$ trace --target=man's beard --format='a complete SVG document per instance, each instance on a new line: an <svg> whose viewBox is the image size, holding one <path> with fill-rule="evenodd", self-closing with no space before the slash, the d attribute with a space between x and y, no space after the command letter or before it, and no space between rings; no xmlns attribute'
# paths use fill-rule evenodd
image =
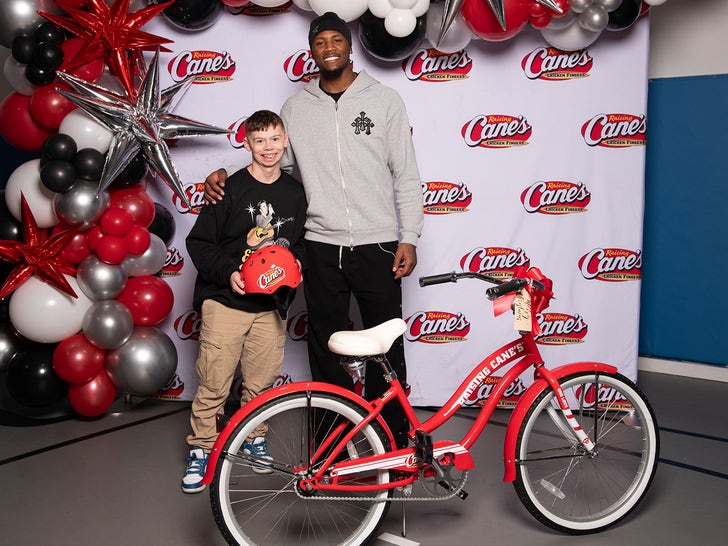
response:
<svg viewBox="0 0 728 546"><path fill-rule="evenodd" d="M324 79L335 79L341 76L347 67L347 65L342 65L338 67L333 69L319 68L319 72L323 80Z"/></svg>

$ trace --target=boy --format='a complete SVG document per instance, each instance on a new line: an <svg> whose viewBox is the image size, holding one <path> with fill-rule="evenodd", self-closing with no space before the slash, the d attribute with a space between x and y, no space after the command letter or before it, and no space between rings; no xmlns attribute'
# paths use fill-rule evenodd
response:
<svg viewBox="0 0 728 546"><path fill-rule="evenodd" d="M231 184L224 198L214 207L203 207L186 240L188 252L198 272L192 305L201 311L200 349L195 368L200 382L191 409L191 433L187 438L190 449L187 469L182 480L182 491L195 494L206 487L200 483L204 475L207 458L216 438L216 415L222 411L239 362L242 374L241 405L269 388L280 372L285 342L285 317L290 296L284 301L269 294L246 292L240 269L249 255L262 246L274 244L289 248L300 261L306 211L306 200L301 183L280 169L280 162L289 140L281 118L273 112L261 109L246 119L244 146L252 155L252 163L231 176L237 183ZM253 431L244 445L245 450L256 457L270 459L264 436L266 429ZM259 473L272 472L267 466L257 465L252 468Z"/></svg>

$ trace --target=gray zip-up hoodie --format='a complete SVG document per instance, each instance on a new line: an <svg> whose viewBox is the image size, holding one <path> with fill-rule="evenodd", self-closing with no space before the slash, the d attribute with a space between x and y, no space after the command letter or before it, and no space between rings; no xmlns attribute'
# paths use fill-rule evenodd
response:
<svg viewBox="0 0 728 546"><path fill-rule="evenodd" d="M423 225L423 211L421 181L417 167L410 126L403 101L396 91L380 83L361 70L352 84L336 102L319 87L318 80L312 80L298 93L287 100L280 111L291 141L282 165L297 164L308 201L308 206L305 237L310 240L344 246L352 246L390 241L416 244Z"/></svg>

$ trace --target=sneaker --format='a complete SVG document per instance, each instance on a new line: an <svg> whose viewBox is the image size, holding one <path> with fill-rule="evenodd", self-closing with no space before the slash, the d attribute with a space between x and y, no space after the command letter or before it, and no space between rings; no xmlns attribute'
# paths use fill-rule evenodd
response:
<svg viewBox="0 0 728 546"><path fill-rule="evenodd" d="M205 473L208 459L208 455L200 448L195 448L190 450L190 454L187 458L187 468L181 482L182 491L186 493L196 493L204 490L207 486L201 483Z"/></svg>
<svg viewBox="0 0 728 546"><path fill-rule="evenodd" d="M273 459L268 450L264 436L253 438L253 441L245 441L243 444L243 449L244 453L253 457L259 460L263 459L272 461ZM269 474L273 472L271 464L254 463L252 466L253 471L259 474Z"/></svg>

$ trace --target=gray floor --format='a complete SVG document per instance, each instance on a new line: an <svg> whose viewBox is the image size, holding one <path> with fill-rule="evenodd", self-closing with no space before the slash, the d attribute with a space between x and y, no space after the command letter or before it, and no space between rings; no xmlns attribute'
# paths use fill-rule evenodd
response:
<svg viewBox="0 0 728 546"><path fill-rule="evenodd" d="M224 545L211 514L208 494L184 495L178 486L184 469L189 410L187 404L135 399L130 401L118 400L107 414L95 420L69 420L33 426L17 426L4 419L0 423L0 544L7 546L72 546ZM716 545L725 543L728 530L728 422L726 415L728 384L644 372L638 382L653 404L661 430L661 463L648 497L625 522L599 535L572 537L552 532L532 518L520 504L511 485L502 482L502 444L507 413L499 412L472 452L476 463L466 488L470 494L466 501L456 499L443 502L411 503L407 507L407 538L401 538L400 507L392 507L375 546L464 544L552 545L569 543L583 545ZM457 416L450 426L464 429L471 421Z"/></svg>

